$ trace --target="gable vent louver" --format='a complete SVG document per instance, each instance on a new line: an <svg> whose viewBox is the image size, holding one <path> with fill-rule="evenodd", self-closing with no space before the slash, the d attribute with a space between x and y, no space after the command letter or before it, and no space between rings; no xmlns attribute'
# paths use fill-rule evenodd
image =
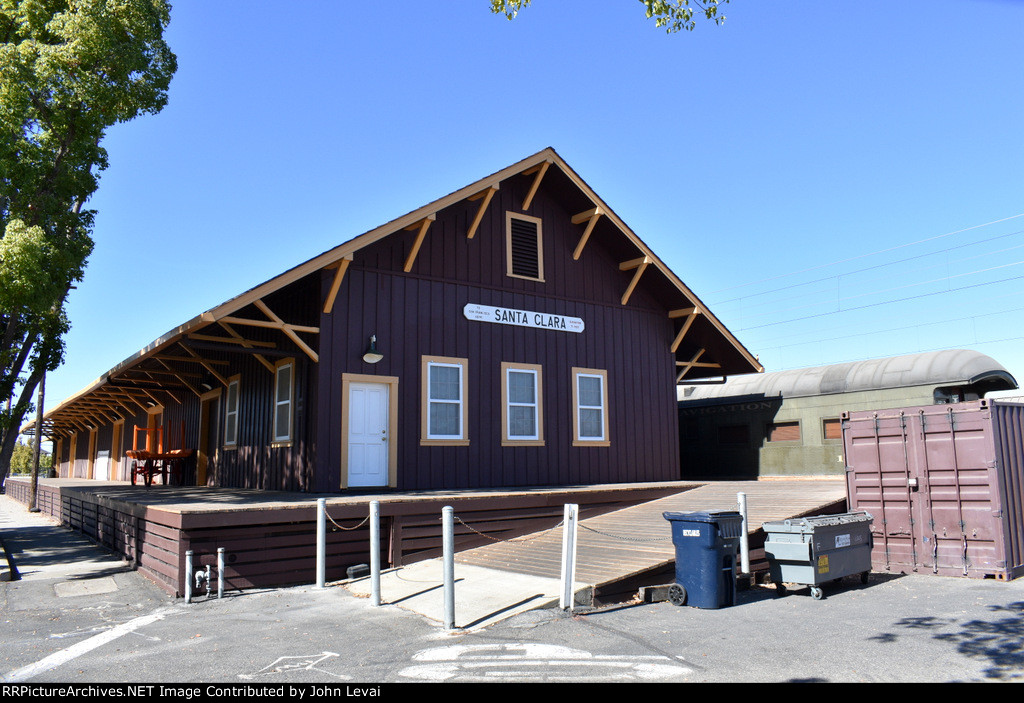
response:
<svg viewBox="0 0 1024 703"><path fill-rule="evenodd" d="M540 275L538 225L533 222L512 217L510 223L510 246L512 262L512 273L517 276L539 279Z"/></svg>

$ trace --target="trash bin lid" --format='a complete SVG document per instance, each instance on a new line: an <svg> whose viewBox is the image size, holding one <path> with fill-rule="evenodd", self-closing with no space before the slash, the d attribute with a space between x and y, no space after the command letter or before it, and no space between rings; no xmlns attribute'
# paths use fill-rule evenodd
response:
<svg viewBox="0 0 1024 703"><path fill-rule="evenodd" d="M738 511L730 510L712 510L708 511L684 512L664 512L663 516L666 520L673 521L703 522L708 523L717 523L721 521L742 520L742 516Z"/></svg>
<svg viewBox="0 0 1024 703"><path fill-rule="evenodd" d="M853 512L841 514L786 519L779 521L763 523L762 528L767 532L813 533L816 529L833 526L857 526L866 524L869 528L873 520L872 514L865 512Z"/></svg>

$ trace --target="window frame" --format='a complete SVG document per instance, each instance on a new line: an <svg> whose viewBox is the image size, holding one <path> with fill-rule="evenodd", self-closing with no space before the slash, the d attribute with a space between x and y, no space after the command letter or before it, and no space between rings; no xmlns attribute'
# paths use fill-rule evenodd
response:
<svg viewBox="0 0 1024 703"><path fill-rule="evenodd" d="M842 419L838 417L830 417L828 418L822 418L822 442L842 442ZM836 437L829 437L829 426L837 428L838 432Z"/></svg>
<svg viewBox="0 0 1024 703"><path fill-rule="evenodd" d="M777 421L767 423L765 429L765 442L768 444L799 444L803 442L803 438L802 423L798 420L788 420L786 421ZM796 438L772 438L776 431L780 431L781 436L788 433L785 430L795 429L796 433Z"/></svg>
<svg viewBox="0 0 1024 703"><path fill-rule="evenodd" d="M272 425L271 429L272 439L271 446L286 446L292 444L294 433L294 414L295 369L296 365L294 357L288 357L275 363L273 391L273 411L271 421ZM287 435L279 435L278 417L279 407L284 404L288 405ZM289 367L289 378L288 397L286 401L279 400L282 368Z"/></svg>
<svg viewBox="0 0 1024 703"><path fill-rule="evenodd" d="M469 415L467 406L468 392L468 359L462 358L424 355L421 360L421 446L466 446L470 445L468 426ZM430 370L434 367L456 367L460 370L459 387L459 435L432 435L430 431L430 411L431 403L436 402L448 404L455 404L447 399L432 400L430 396Z"/></svg>
<svg viewBox="0 0 1024 703"><path fill-rule="evenodd" d="M543 400L542 391L543 387L542 366L538 364L529 364L514 362L501 362L501 411L502 433L502 446L544 446ZM509 431L510 408L509 395L509 375L514 372L533 374L534 381L534 402L531 406L536 409L535 416L535 435L520 435L512 436ZM518 406L525 405L517 402Z"/></svg>
<svg viewBox="0 0 1024 703"><path fill-rule="evenodd" d="M506 275L514 278L539 282L544 282L543 231L541 218L510 211L506 211ZM535 277L514 273L513 266L512 243L512 219L527 221L535 224L537 232L537 262L538 276Z"/></svg>
<svg viewBox="0 0 1024 703"><path fill-rule="evenodd" d="M607 370L578 367L573 367L571 371L572 379L573 435L572 446L581 446L604 447L610 446L610 433ZM601 406L583 406L580 402L579 384L581 378L598 378L601 383ZM581 417L581 411L587 409L600 409L602 432L601 437L581 437L582 426Z"/></svg>
<svg viewBox="0 0 1024 703"><path fill-rule="evenodd" d="M228 378L228 382L224 396L224 407L223 448L227 450L236 449L238 446L238 440L240 428L239 424L240 394L240 373ZM229 420L233 418L235 422L234 433L234 437L229 437L228 428ZM234 385L235 389L235 395L234 410L231 406L231 390ZM275 368L275 410L276 408L276 393L277 377Z"/></svg>

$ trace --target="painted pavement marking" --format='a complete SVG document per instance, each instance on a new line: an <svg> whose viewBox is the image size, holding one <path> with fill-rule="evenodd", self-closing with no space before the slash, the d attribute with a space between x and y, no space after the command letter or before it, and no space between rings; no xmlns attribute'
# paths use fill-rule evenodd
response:
<svg viewBox="0 0 1024 703"><path fill-rule="evenodd" d="M319 654L302 656L285 656L279 657L273 662L254 674L239 674L238 678L250 680L260 676L297 671L315 671L333 676L337 678L349 680L350 676L330 672L320 668L317 665L333 657L340 657L338 653L325 651Z"/></svg>
<svg viewBox="0 0 1024 703"><path fill-rule="evenodd" d="M413 660L421 663L401 670L398 675L408 678L430 681L484 681L525 680L555 682L618 681L655 681L683 676L694 672L692 668L665 655L597 655L584 651L558 645L536 644L489 644L485 645L455 645L424 650L414 655Z"/></svg>
<svg viewBox="0 0 1024 703"><path fill-rule="evenodd" d="M12 671L0 678L3 683L13 683L23 681L57 667L116 639L140 628L163 619L169 615L182 612L174 607L166 607L158 610L151 614L133 619L50 655L39 661Z"/></svg>

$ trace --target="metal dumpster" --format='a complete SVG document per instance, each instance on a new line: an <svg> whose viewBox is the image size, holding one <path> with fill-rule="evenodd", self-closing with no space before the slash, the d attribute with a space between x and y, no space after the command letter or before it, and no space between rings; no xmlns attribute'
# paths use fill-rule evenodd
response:
<svg viewBox="0 0 1024 703"><path fill-rule="evenodd" d="M765 550L771 577L781 596L785 593L785 583L793 583L810 586L812 596L818 601L824 596L820 584L840 579L845 576L859 574L862 583L866 583L871 569L872 536L871 532L872 516L864 511L834 515L812 517L764 523L763 528L766 535Z"/></svg>
<svg viewBox="0 0 1024 703"><path fill-rule="evenodd" d="M664 512L663 517L670 522L676 555L675 582L669 589L669 600L676 605L690 605L695 607L711 609L734 605L736 589L736 553L742 532L742 515L736 511L718 510L683 513L679 512Z"/></svg>

